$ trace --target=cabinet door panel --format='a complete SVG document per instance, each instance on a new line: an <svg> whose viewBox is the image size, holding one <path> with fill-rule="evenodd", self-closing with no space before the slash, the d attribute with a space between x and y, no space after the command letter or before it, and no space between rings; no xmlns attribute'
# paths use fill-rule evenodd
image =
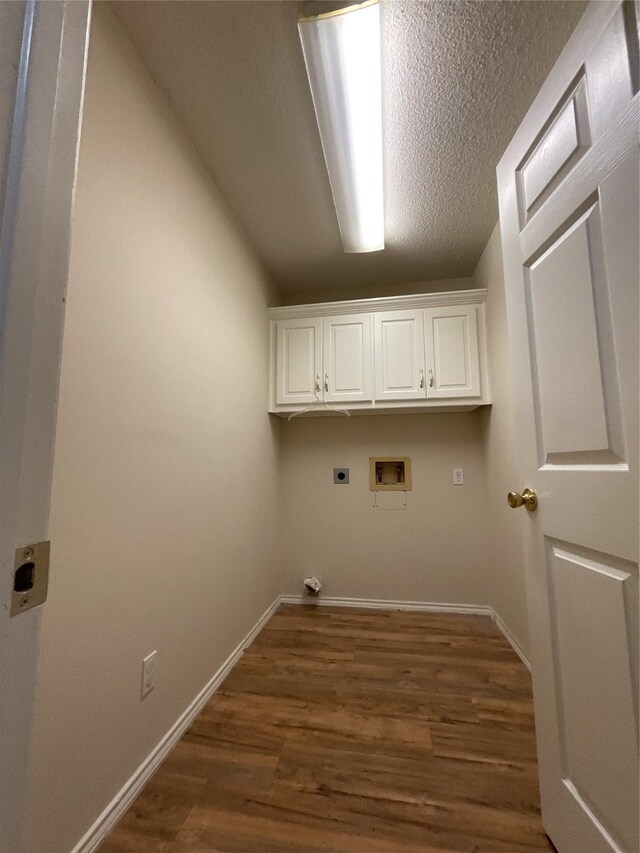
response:
<svg viewBox="0 0 640 853"><path fill-rule="evenodd" d="M324 358L323 369L324 400L328 402L352 402L372 400L372 365L371 316L367 314L355 314L330 317L323 319L324 336Z"/></svg>
<svg viewBox="0 0 640 853"><path fill-rule="evenodd" d="M429 308L424 311L427 377L427 398L460 398L480 396L480 379L476 306L458 306Z"/></svg>
<svg viewBox="0 0 640 853"><path fill-rule="evenodd" d="M422 311L394 311L375 314L375 330L376 400L425 399L424 378L424 336Z"/></svg>
<svg viewBox="0 0 640 853"><path fill-rule="evenodd" d="M321 391L316 392L316 383L320 381L320 373L322 356L321 319L317 318L276 321L276 328L276 403L280 405L304 403L309 403L321 397Z"/></svg>

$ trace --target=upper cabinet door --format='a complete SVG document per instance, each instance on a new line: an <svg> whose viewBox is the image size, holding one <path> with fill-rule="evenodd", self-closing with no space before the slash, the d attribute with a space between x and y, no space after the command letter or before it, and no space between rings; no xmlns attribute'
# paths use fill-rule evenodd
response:
<svg viewBox="0 0 640 853"><path fill-rule="evenodd" d="M419 310L383 312L375 314L375 334L376 400L405 400L425 398L425 374L423 312Z"/></svg>
<svg viewBox="0 0 640 853"><path fill-rule="evenodd" d="M371 314L347 314L328 317L323 320L324 359L322 380L324 392L324 401L329 402L370 402L372 398L373 382L371 323Z"/></svg>
<svg viewBox="0 0 640 853"><path fill-rule="evenodd" d="M480 396L480 380L477 313L475 305L455 305L457 306L428 308L424 312L427 379L427 398L460 398Z"/></svg>
<svg viewBox="0 0 640 853"><path fill-rule="evenodd" d="M321 386L322 343L321 334L322 319L318 318L282 320L276 321L276 403L280 405L310 403L322 397Z"/></svg>

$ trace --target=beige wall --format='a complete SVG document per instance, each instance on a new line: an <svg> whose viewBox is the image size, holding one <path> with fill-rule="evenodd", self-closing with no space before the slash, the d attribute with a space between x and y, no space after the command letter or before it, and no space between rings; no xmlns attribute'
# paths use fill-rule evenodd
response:
<svg viewBox="0 0 640 853"><path fill-rule="evenodd" d="M491 589L486 560L486 484L481 445L480 413L359 416L307 419L283 424L283 482L285 553L283 592L300 594L303 576L310 571L322 575L327 596L479 604L491 604ZM368 470L368 456L386 456L396 454L412 458L413 490L407 494L407 510L373 509ZM350 467L350 485L333 485L333 467ZM452 485L452 468L464 467L464 486Z"/></svg>
<svg viewBox="0 0 640 853"><path fill-rule="evenodd" d="M28 848L33 853L68 853L279 592L278 422L266 414L267 301L273 295L196 156L111 13L98 4L94 11L73 236L56 448L51 528L52 559L49 601L44 610ZM156 648L159 654L156 691L140 701L141 658Z"/></svg>
<svg viewBox="0 0 640 853"><path fill-rule="evenodd" d="M480 417L483 456L486 468L486 500L489 518L489 533L488 554L491 575L492 603L524 650L528 653L529 645L525 590L525 581L521 525L524 520L521 514L509 509L506 503L506 492L525 486L519 480L517 468L516 447L517 434L513 409L513 395L509 365L509 354L503 271L499 225L496 226L474 273L476 287L488 288L488 298L486 312L490 371L492 386L493 407L482 409Z"/></svg>

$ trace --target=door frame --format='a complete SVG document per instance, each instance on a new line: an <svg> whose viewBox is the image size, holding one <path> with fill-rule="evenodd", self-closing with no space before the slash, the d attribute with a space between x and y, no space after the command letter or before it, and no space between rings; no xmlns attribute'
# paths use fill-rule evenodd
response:
<svg viewBox="0 0 640 853"><path fill-rule="evenodd" d="M17 81L0 230L0 753L0 851L18 853L24 850L23 832L27 815L30 747L36 695L42 610L40 606L14 617L9 617L15 549L23 544L47 540L66 290L68 278L71 224L87 58L91 0L59 0L55 2L26 1Z"/></svg>

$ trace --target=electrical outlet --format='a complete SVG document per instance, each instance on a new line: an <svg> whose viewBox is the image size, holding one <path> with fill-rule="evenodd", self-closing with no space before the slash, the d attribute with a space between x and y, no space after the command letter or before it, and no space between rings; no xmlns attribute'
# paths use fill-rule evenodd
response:
<svg viewBox="0 0 640 853"><path fill-rule="evenodd" d="M156 680L157 651L155 650L145 657L142 662L141 694L141 698L143 698L154 689Z"/></svg>
<svg viewBox="0 0 640 853"><path fill-rule="evenodd" d="M453 485L463 485L464 483L463 472L463 468L453 468Z"/></svg>

